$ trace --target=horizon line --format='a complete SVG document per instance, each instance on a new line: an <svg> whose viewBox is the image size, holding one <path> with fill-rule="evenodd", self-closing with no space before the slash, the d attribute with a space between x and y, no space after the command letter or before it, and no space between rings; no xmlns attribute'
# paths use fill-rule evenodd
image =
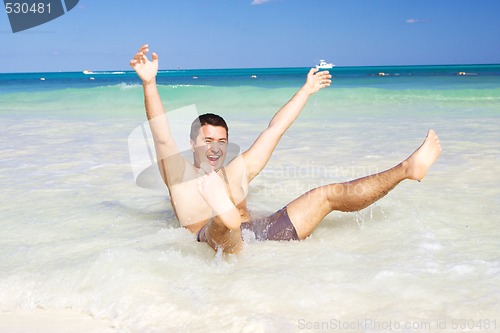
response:
<svg viewBox="0 0 500 333"><path fill-rule="evenodd" d="M487 63L467 64L461 63L463 64L437 64L401 65L351 65L347 66L339 65L335 65L330 71L341 68L376 68L399 67L426 67L453 66L457 67L462 66L500 66L500 63ZM158 69L158 72L165 71L192 71L215 70L254 70L277 69L305 69L314 68L314 66L292 66L288 67L249 67L205 68L168 68ZM50 73L82 73L86 70L64 70L60 71L33 71L11 72L0 72L0 75L5 74L27 74ZM123 72L125 73L134 72L134 69L115 69L97 70L85 69L94 73L111 72Z"/></svg>

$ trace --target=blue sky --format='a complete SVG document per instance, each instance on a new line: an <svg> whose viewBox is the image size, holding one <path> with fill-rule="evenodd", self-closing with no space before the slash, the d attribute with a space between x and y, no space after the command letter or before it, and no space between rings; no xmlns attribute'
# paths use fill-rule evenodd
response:
<svg viewBox="0 0 500 333"><path fill-rule="evenodd" d="M76 8L62 16L43 25L15 34L11 31L7 15L3 9L0 15L0 72L26 72L98 70L129 70L128 62L140 45L145 42L160 55L160 68L231 68L254 67L313 67L321 58L340 66L355 66L500 63L500 0L154 0L142 1L120 0L81 0Z"/></svg>

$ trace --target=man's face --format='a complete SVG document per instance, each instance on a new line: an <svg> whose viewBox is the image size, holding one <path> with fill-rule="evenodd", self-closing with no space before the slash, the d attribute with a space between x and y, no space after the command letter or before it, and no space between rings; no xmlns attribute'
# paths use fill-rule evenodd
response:
<svg viewBox="0 0 500 333"><path fill-rule="evenodd" d="M220 126L203 125L200 129L195 143L191 139L191 143L194 154L194 165L199 168L202 163L208 163L213 170L217 171L222 167L226 156L228 140L226 129Z"/></svg>

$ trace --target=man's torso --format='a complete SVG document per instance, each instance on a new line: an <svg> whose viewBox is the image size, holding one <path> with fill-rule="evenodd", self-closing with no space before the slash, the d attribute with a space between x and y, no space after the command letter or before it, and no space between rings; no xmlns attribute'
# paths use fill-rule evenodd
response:
<svg viewBox="0 0 500 333"><path fill-rule="evenodd" d="M180 224L195 233L205 225L213 215L213 211L200 194L198 188L198 182L199 172L197 168L186 162L186 167L184 171L183 180L174 184L170 184L169 188L171 201ZM249 221L250 217L246 204L246 197L248 190L247 178L245 172L243 161L240 156L218 171L218 175L223 179L226 184L227 191L230 198L239 210L243 223Z"/></svg>

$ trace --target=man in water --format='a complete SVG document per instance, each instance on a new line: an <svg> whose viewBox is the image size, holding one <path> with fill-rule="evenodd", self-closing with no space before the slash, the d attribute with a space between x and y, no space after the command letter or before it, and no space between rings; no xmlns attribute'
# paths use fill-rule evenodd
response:
<svg viewBox="0 0 500 333"><path fill-rule="evenodd" d="M245 203L249 184L265 167L282 136L297 118L311 95L330 85L332 76L326 71L310 70L305 83L296 93L274 116L267 127L259 136L250 148L224 166L228 142L228 128L226 122L219 116L212 114L201 115L192 124L190 141L195 163L191 163L182 157L171 135L168 120L156 84L156 77L158 69L158 54L152 53L151 61L147 56L149 45L143 45L129 63L143 82L146 112L154 139L157 159L162 177L169 191L172 206L181 225L197 235L198 241L206 242L215 250L221 249L226 253L238 253L242 247L242 230L250 230L258 240L303 240L309 236L327 214L335 210L346 212L358 211L370 205L384 196L404 179L421 181L440 154L441 148L437 135L433 130L429 130L423 144L405 160L388 170L344 183L330 184L313 189L300 196L269 217L256 219L251 217Z"/></svg>

